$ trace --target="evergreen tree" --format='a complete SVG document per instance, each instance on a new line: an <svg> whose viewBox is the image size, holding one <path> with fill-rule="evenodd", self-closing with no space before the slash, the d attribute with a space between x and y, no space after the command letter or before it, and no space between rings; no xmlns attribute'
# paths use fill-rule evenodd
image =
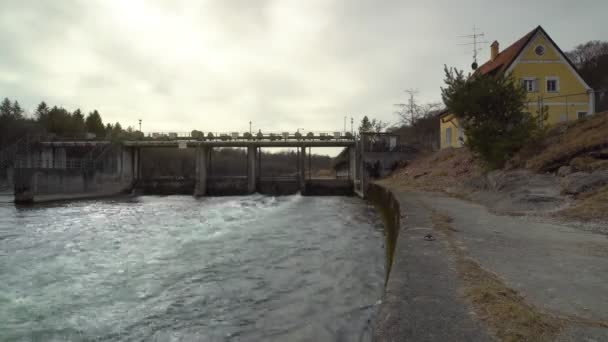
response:
<svg viewBox="0 0 608 342"><path fill-rule="evenodd" d="M14 101L14 103L12 109L12 116L14 120L18 120L23 118L23 114L24 112L20 105L18 101Z"/></svg>
<svg viewBox="0 0 608 342"><path fill-rule="evenodd" d="M47 104L43 101L37 106L37 108L35 112L35 116L37 120L42 126L46 127L46 123L48 119L49 108Z"/></svg>
<svg viewBox="0 0 608 342"><path fill-rule="evenodd" d="M112 124L108 123L105 128L104 138L110 138L112 136L112 132L113 128Z"/></svg>
<svg viewBox="0 0 608 342"><path fill-rule="evenodd" d="M105 138L106 133L106 129L105 129L100 115L98 111L94 110L93 112L89 113L85 121L86 131L90 133L94 133L97 138Z"/></svg>
<svg viewBox="0 0 608 342"><path fill-rule="evenodd" d="M373 128L372 124L367 116L364 116L359 127L359 132L370 132L374 129Z"/></svg>
<svg viewBox="0 0 608 342"><path fill-rule="evenodd" d="M474 75L470 77L465 77L463 72L455 69L445 67L445 79L446 87L441 89L443 101L450 112L454 114L464 129L467 146L481 157L489 169L500 168L518 150L531 140L543 133L542 125L546 117L546 108L535 114L528 112L526 91L512 76L498 75Z"/></svg>
<svg viewBox="0 0 608 342"><path fill-rule="evenodd" d="M11 102L8 98L5 98L0 105L0 117L4 118L5 119L9 119L12 117L13 109Z"/></svg>
<svg viewBox="0 0 608 342"><path fill-rule="evenodd" d="M85 131L86 129L85 125L84 116L81 111L80 109L76 109L72 115L71 118L71 128L72 132L76 135L81 135L86 132Z"/></svg>

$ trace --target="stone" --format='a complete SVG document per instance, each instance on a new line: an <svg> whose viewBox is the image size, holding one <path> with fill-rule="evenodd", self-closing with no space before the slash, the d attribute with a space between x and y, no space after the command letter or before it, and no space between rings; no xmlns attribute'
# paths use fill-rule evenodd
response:
<svg viewBox="0 0 608 342"><path fill-rule="evenodd" d="M560 177L564 177L572 173L572 167L570 166L563 166L558 169L557 174Z"/></svg>
<svg viewBox="0 0 608 342"><path fill-rule="evenodd" d="M562 193L565 194L576 195L585 192L594 190L604 185L608 184L608 171L597 171L592 173L582 172L576 172L563 177L560 183Z"/></svg>

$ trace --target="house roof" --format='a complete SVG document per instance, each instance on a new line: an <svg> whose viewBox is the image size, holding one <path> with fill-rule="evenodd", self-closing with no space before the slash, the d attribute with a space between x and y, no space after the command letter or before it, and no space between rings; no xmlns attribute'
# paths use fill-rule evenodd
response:
<svg viewBox="0 0 608 342"><path fill-rule="evenodd" d="M486 74L493 75L504 72L510 67L523 50L538 32L542 32L545 36L564 58L576 73L580 75L577 68L568 57L546 32L540 25L534 29L505 49L498 54L494 60L489 60L475 70L474 74ZM446 110L438 115L442 118L450 113Z"/></svg>
<svg viewBox="0 0 608 342"><path fill-rule="evenodd" d="M490 60L479 67L475 72L477 74L492 74L506 71L524 48L536 33L540 30L544 31L540 25L533 30L505 49L498 54L494 60Z"/></svg>

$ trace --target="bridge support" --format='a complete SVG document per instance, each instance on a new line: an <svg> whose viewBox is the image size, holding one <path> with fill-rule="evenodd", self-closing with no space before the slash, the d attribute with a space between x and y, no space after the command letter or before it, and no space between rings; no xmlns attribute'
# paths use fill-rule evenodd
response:
<svg viewBox="0 0 608 342"><path fill-rule="evenodd" d="M196 148L196 172L195 176L196 178L195 183L195 187L194 196L202 196L206 195L208 166L210 147L206 146L200 146Z"/></svg>
<svg viewBox="0 0 608 342"><path fill-rule="evenodd" d="M256 185L257 181L256 172L257 169L256 166L257 148L254 146L247 146L248 153L247 151L248 161L247 167L248 173L248 183L247 189L248 193L252 193L256 192Z"/></svg>
<svg viewBox="0 0 608 342"><path fill-rule="evenodd" d="M302 194L305 190L306 182L306 147L300 147L299 159L298 160L299 182L300 191Z"/></svg>
<svg viewBox="0 0 608 342"><path fill-rule="evenodd" d="M349 179L352 180L353 184L353 188L356 189L356 185L357 175L358 174L357 170L356 149L355 147L349 147Z"/></svg>

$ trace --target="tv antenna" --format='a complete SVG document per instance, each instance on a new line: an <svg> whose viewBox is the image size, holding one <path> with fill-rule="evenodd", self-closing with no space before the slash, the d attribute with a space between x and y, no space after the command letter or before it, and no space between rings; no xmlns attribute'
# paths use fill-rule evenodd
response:
<svg viewBox="0 0 608 342"><path fill-rule="evenodd" d="M457 45L472 45L473 47L473 62L471 66L473 70L476 70L478 66L477 57L477 55L478 51L482 50L482 48L477 46L479 45L477 44L488 43L488 41L481 41L479 40L486 36L483 32L479 33L478 34L478 30L474 24L473 29L473 33L472 35L468 35L460 36L458 37L463 38L472 39L472 42L460 44Z"/></svg>

